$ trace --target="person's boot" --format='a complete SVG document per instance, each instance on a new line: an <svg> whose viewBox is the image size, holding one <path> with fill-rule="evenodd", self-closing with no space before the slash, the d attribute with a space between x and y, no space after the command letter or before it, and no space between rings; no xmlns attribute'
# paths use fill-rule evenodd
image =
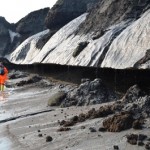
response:
<svg viewBox="0 0 150 150"><path fill-rule="evenodd" d="M2 91L4 91L4 86L5 85L1 84L0 89Z"/></svg>

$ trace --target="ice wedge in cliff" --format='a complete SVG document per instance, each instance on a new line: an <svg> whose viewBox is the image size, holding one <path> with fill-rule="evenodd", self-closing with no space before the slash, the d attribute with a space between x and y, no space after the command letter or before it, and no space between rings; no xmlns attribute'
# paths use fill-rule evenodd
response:
<svg viewBox="0 0 150 150"><path fill-rule="evenodd" d="M103 67L107 67L123 69L126 68L133 67L135 63L143 57L144 57L147 50L150 49L150 10L146 11L141 17L122 32L112 43L101 66Z"/></svg>

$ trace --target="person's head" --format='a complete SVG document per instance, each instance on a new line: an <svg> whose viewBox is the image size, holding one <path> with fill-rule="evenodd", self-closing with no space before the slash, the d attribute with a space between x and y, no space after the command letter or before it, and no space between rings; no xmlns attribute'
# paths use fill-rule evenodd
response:
<svg viewBox="0 0 150 150"><path fill-rule="evenodd" d="M4 66L2 62L0 62L0 67L3 67Z"/></svg>

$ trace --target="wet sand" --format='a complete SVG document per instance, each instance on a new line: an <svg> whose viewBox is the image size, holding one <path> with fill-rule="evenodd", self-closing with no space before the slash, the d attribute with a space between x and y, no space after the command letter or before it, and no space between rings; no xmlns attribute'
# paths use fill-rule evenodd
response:
<svg viewBox="0 0 150 150"><path fill-rule="evenodd" d="M143 150L145 147L133 146L126 142L126 135L130 133L134 133L138 134L141 133L150 136L150 120L147 121L144 130L136 130L132 129L121 132L116 133L106 132L99 132L98 129L102 126L102 122L104 118L91 119L84 122L78 123L70 128L72 130L61 132L56 131L60 128L59 121L68 119L72 117L81 113L85 113L92 108L98 109L102 104L95 105L91 106L73 107L66 108L52 107L47 106L48 99L53 93L59 91L59 83L52 84L55 86L43 86L43 81L33 84L25 85L21 87L15 87L7 88L1 96L0 105L0 149L5 150L68 150L113 150L115 144L122 150ZM15 84L19 79L14 79L9 81L11 85ZM50 136L54 139L50 142L46 142L46 137ZM96 130L96 132L92 132L88 129L93 126Z"/></svg>

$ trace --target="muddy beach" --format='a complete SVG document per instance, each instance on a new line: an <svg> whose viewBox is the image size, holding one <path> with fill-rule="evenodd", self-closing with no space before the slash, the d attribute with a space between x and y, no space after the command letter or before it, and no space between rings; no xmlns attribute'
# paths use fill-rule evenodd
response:
<svg viewBox="0 0 150 150"><path fill-rule="evenodd" d="M145 105L149 106L149 100L148 95L143 94L143 91L136 86L131 87L122 98L118 97L113 93L111 99L108 93L112 94L101 82L101 80L97 79L91 81L87 79L83 79L81 84L79 85L66 82L62 82L39 76L38 74L29 73L20 71L11 71L9 74L10 79L7 83L5 90L0 96L0 149L7 150L63 150L67 149L70 150L99 150L110 149L108 150L119 149L124 150L129 149L136 150L149 149L150 130L149 109ZM101 97L101 101L95 101L96 97ZM62 91L68 96L63 97ZM145 138L139 139L142 135L146 136ZM134 107L138 104L141 107ZM91 101L87 101L90 97ZM141 123L137 121L141 119ZM124 122L128 122L129 126ZM108 100L106 102L106 96ZM95 96L91 95L94 93Z"/></svg>

